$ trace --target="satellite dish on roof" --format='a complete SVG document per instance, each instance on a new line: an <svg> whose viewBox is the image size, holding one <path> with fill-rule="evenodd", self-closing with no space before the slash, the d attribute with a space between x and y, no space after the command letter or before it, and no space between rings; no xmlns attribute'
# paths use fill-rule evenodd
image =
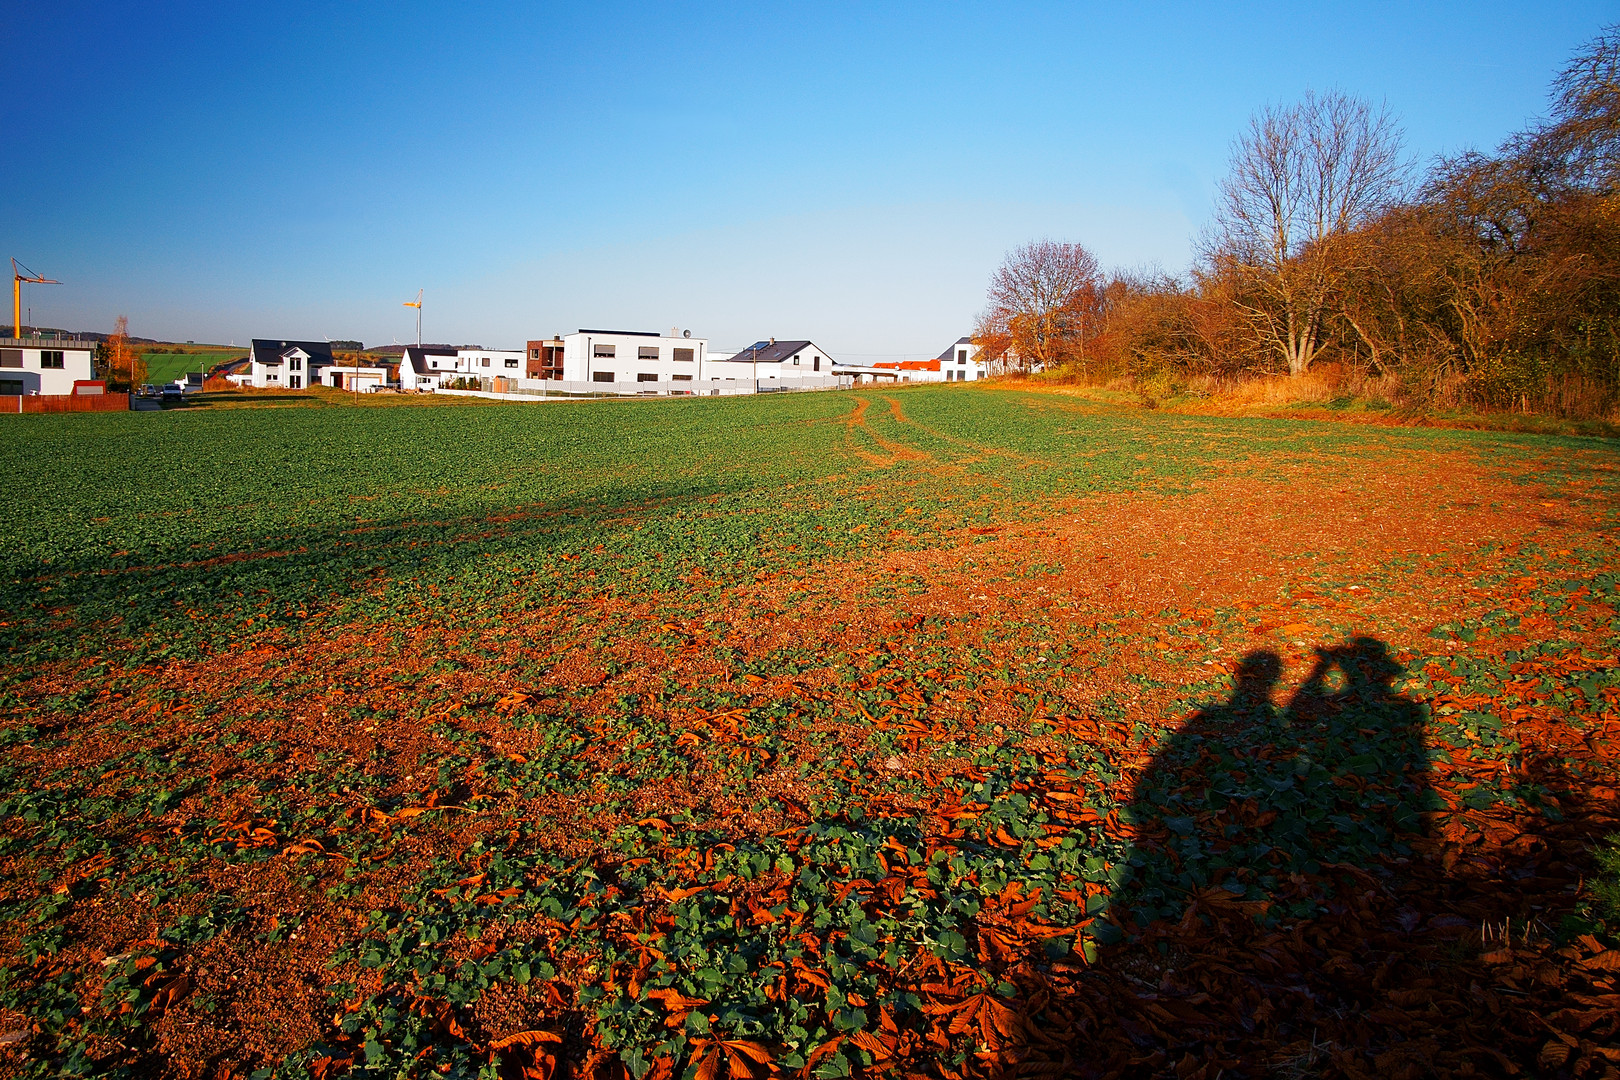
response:
<svg viewBox="0 0 1620 1080"><path fill-rule="evenodd" d="M687 338L691 338L691 331L688 329L683 332L683 337Z"/></svg>

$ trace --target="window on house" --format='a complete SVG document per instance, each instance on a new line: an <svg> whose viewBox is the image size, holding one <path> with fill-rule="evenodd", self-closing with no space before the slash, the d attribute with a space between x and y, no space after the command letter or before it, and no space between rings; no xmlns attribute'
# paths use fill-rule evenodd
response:
<svg viewBox="0 0 1620 1080"><path fill-rule="evenodd" d="M430 362L432 368L436 370L438 367L438 363L436 360Z"/></svg>
<svg viewBox="0 0 1620 1080"><path fill-rule="evenodd" d="M290 371L297 371L301 370L301 360L295 357L293 358L289 358L288 365Z"/></svg>
<svg viewBox="0 0 1620 1080"><path fill-rule="evenodd" d="M540 359L540 349L531 349L529 353L530 359Z"/></svg>
<svg viewBox="0 0 1620 1080"><path fill-rule="evenodd" d="M490 358L485 356L482 360L482 366L486 368L490 366Z"/></svg>
<svg viewBox="0 0 1620 1080"><path fill-rule="evenodd" d="M616 347L612 344L604 344L598 343L593 346L593 358L614 358L616 355Z"/></svg>
<svg viewBox="0 0 1620 1080"><path fill-rule="evenodd" d="M23 368L23 354L21 349L5 349L0 351L0 368Z"/></svg>
<svg viewBox="0 0 1620 1080"><path fill-rule="evenodd" d="M274 381L279 381L279 373L275 372L269 372L266 376L267 380Z"/></svg>
<svg viewBox="0 0 1620 1080"><path fill-rule="evenodd" d="M677 362L692 362L695 355L695 350L691 348L673 348L673 360Z"/></svg>
<svg viewBox="0 0 1620 1080"><path fill-rule="evenodd" d="M821 358L818 356L813 358L813 371L821 371Z"/></svg>
<svg viewBox="0 0 1620 1080"><path fill-rule="evenodd" d="M594 382L611 382L615 381L615 376L613 372L603 371L598 371L593 373L592 378Z"/></svg>
<svg viewBox="0 0 1620 1080"><path fill-rule="evenodd" d="M689 374L676 374L672 376L672 381L692 381L693 376Z"/></svg>
<svg viewBox="0 0 1620 1080"><path fill-rule="evenodd" d="M958 363L965 365L967 362L967 350L963 349L958 351Z"/></svg>
<svg viewBox="0 0 1620 1080"><path fill-rule="evenodd" d="M301 388L301 377L295 375L289 377L289 388Z"/></svg>
<svg viewBox="0 0 1620 1080"><path fill-rule="evenodd" d="M637 378L637 382L654 382L658 381L658 375L655 373L638 373Z"/></svg>
<svg viewBox="0 0 1620 1080"><path fill-rule="evenodd" d="M637 356L638 360L651 360L655 361L659 359L659 348L656 346L640 346L637 350Z"/></svg>
<svg viewBox="0 0 1620 1080"><path fill-rule="evenodd" d="M507 358L505 361L505 367L509 369L513 369L518 367L518 362L516 358Z"/></svg>
<svg viewBox="0 0 1620 1080"><path fill-rule="evenodd" d="M40 353L41 361L40 365L42 369L62 369L64 365L64 352L47 350Z"/></svg>
<svg viewBox="0 0 1620 1080"><path fill-rule="evenodd" d="M800 364L800 354L795 354L793 358L793 362L796 366Z"/></svg>
<svg viewBox="0 0 1620 1080"><path fill-rule="evenodd" d="M24 385L23 380L17 379L0 379L0 396L22 396L24 392Z"/></svg>

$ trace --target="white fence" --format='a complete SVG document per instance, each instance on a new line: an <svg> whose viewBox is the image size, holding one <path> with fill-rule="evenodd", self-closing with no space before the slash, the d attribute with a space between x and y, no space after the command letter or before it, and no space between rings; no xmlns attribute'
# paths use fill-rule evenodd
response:
<svg viewBox="0 0 1620 1080"><path fill-rule="evenodd" d="M506 392L486 390L440 389L437 393L513 401L529 401L597 397L737 396L756 394L753 380L715 380L705 383L616 381L612 382L548 380L543 389L522 389ZM831 390L849 388L852 382L848 377L823 376L781 380L760 380L757 392L766 393Z"/></svg>

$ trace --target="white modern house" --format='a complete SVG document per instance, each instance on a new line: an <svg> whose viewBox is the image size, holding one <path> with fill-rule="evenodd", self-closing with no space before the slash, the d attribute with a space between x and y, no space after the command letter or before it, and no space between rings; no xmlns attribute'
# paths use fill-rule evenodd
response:
<svg viewBox="0 0 1620 1080"><path fill-rule="evenodd" d="M406 346L399 367L399 388L406 391L433 391L439 389L443 382L456 376L456 350L437 346Z"/></svg>
<svg viewBox="0 0 1620 1080"><path fill-rule="evenodd" d="M604 392L651 392L674 393L695 392L696 385L709 379L708 339L692 337L689 331L668 333L582 329L564 336L561 368L561 382L604 384ZM544 386L543 380L531 385ZM622 383L631 385L617 390Z"/></svg>
<svg viewBox="0 0 1620 1080"><path fill-rule="evenodd" d="M942 381L951 382L974 381L990 377L989 365L981 358L980 347L974 343L971 337L964 336L943 351L937 359L942 367Z"/></svg>
<svg viewBox="0 0 1620 1080"><path fill-rule="evenodd" d="M808 339L780 340L772 338L756 342L734 353L713 359L709 366L712 377L752 383L757 379L761 390L787 388L804 381L820 381L837 376L835 362L826 351Z"/></svg>
<svg viewBox="0 0 1620 1080"><path fill-rule="evenodd" d="M261 339L253 339L244 384L257 388L298 389L321 383L320 370L335 363L330 344L325 342Z"/></svg>
<svg viewBox="0 0 1620 1080"><path fill-rule="evenodd" d="M24 338L2 338L0 342L0 396L53 396L74 394L75 382L87 382L93 379L94 342L74 339Z"/></svg>
<svg viewBox="0 0 1620 1080"><path fill-rule="evenodd" d="M486 350L479 348L452 348L440 346L406 346L400 365L400 389L432 391L449 387L458 380L465 384L478 382L478 388L489 389L482 383L500 378L516 380L521 379L524 352L520 350Z"/></svg>

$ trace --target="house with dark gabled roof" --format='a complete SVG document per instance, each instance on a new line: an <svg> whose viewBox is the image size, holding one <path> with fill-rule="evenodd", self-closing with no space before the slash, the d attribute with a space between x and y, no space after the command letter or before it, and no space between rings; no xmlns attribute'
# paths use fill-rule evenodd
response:
<svg viewBox="0 0 1620 1080"><path fill-rule="evenodd" d="M714 359L709 367L713 378L752 380L757 376L763 390L773 381L779 383L808 378L827 378L834 374L834 361L825 350L807 339L783 340L771 339L756 342L723 359Z"/></svg>
<svg viewBox="0 0 1620 1080"><path fill-rule="evenodd" d="M406 346L399 365L399 389L408 391L421 390L433 391L439 389L445 381L456 376L458 372L457 364L458 350L452 347L430 346Z"/></svg>
<svg viewBox="0 0 1620 1080"><path fill-rule="evenodd" d="M298 389L320 383L319 369L332 364L334 360L330 344L326 342L268 339L253 339L250 354L248 385L261 388Z"/></svg>
<svg viewBox="0 0 1620 1080"><path fill-rule="evenodd" d="M989 377L990 372L988 366L982 358L979 346L974 343L971 337L964 336L948 347L936 359L943 376L943 381L972 381Z"/></svg>

